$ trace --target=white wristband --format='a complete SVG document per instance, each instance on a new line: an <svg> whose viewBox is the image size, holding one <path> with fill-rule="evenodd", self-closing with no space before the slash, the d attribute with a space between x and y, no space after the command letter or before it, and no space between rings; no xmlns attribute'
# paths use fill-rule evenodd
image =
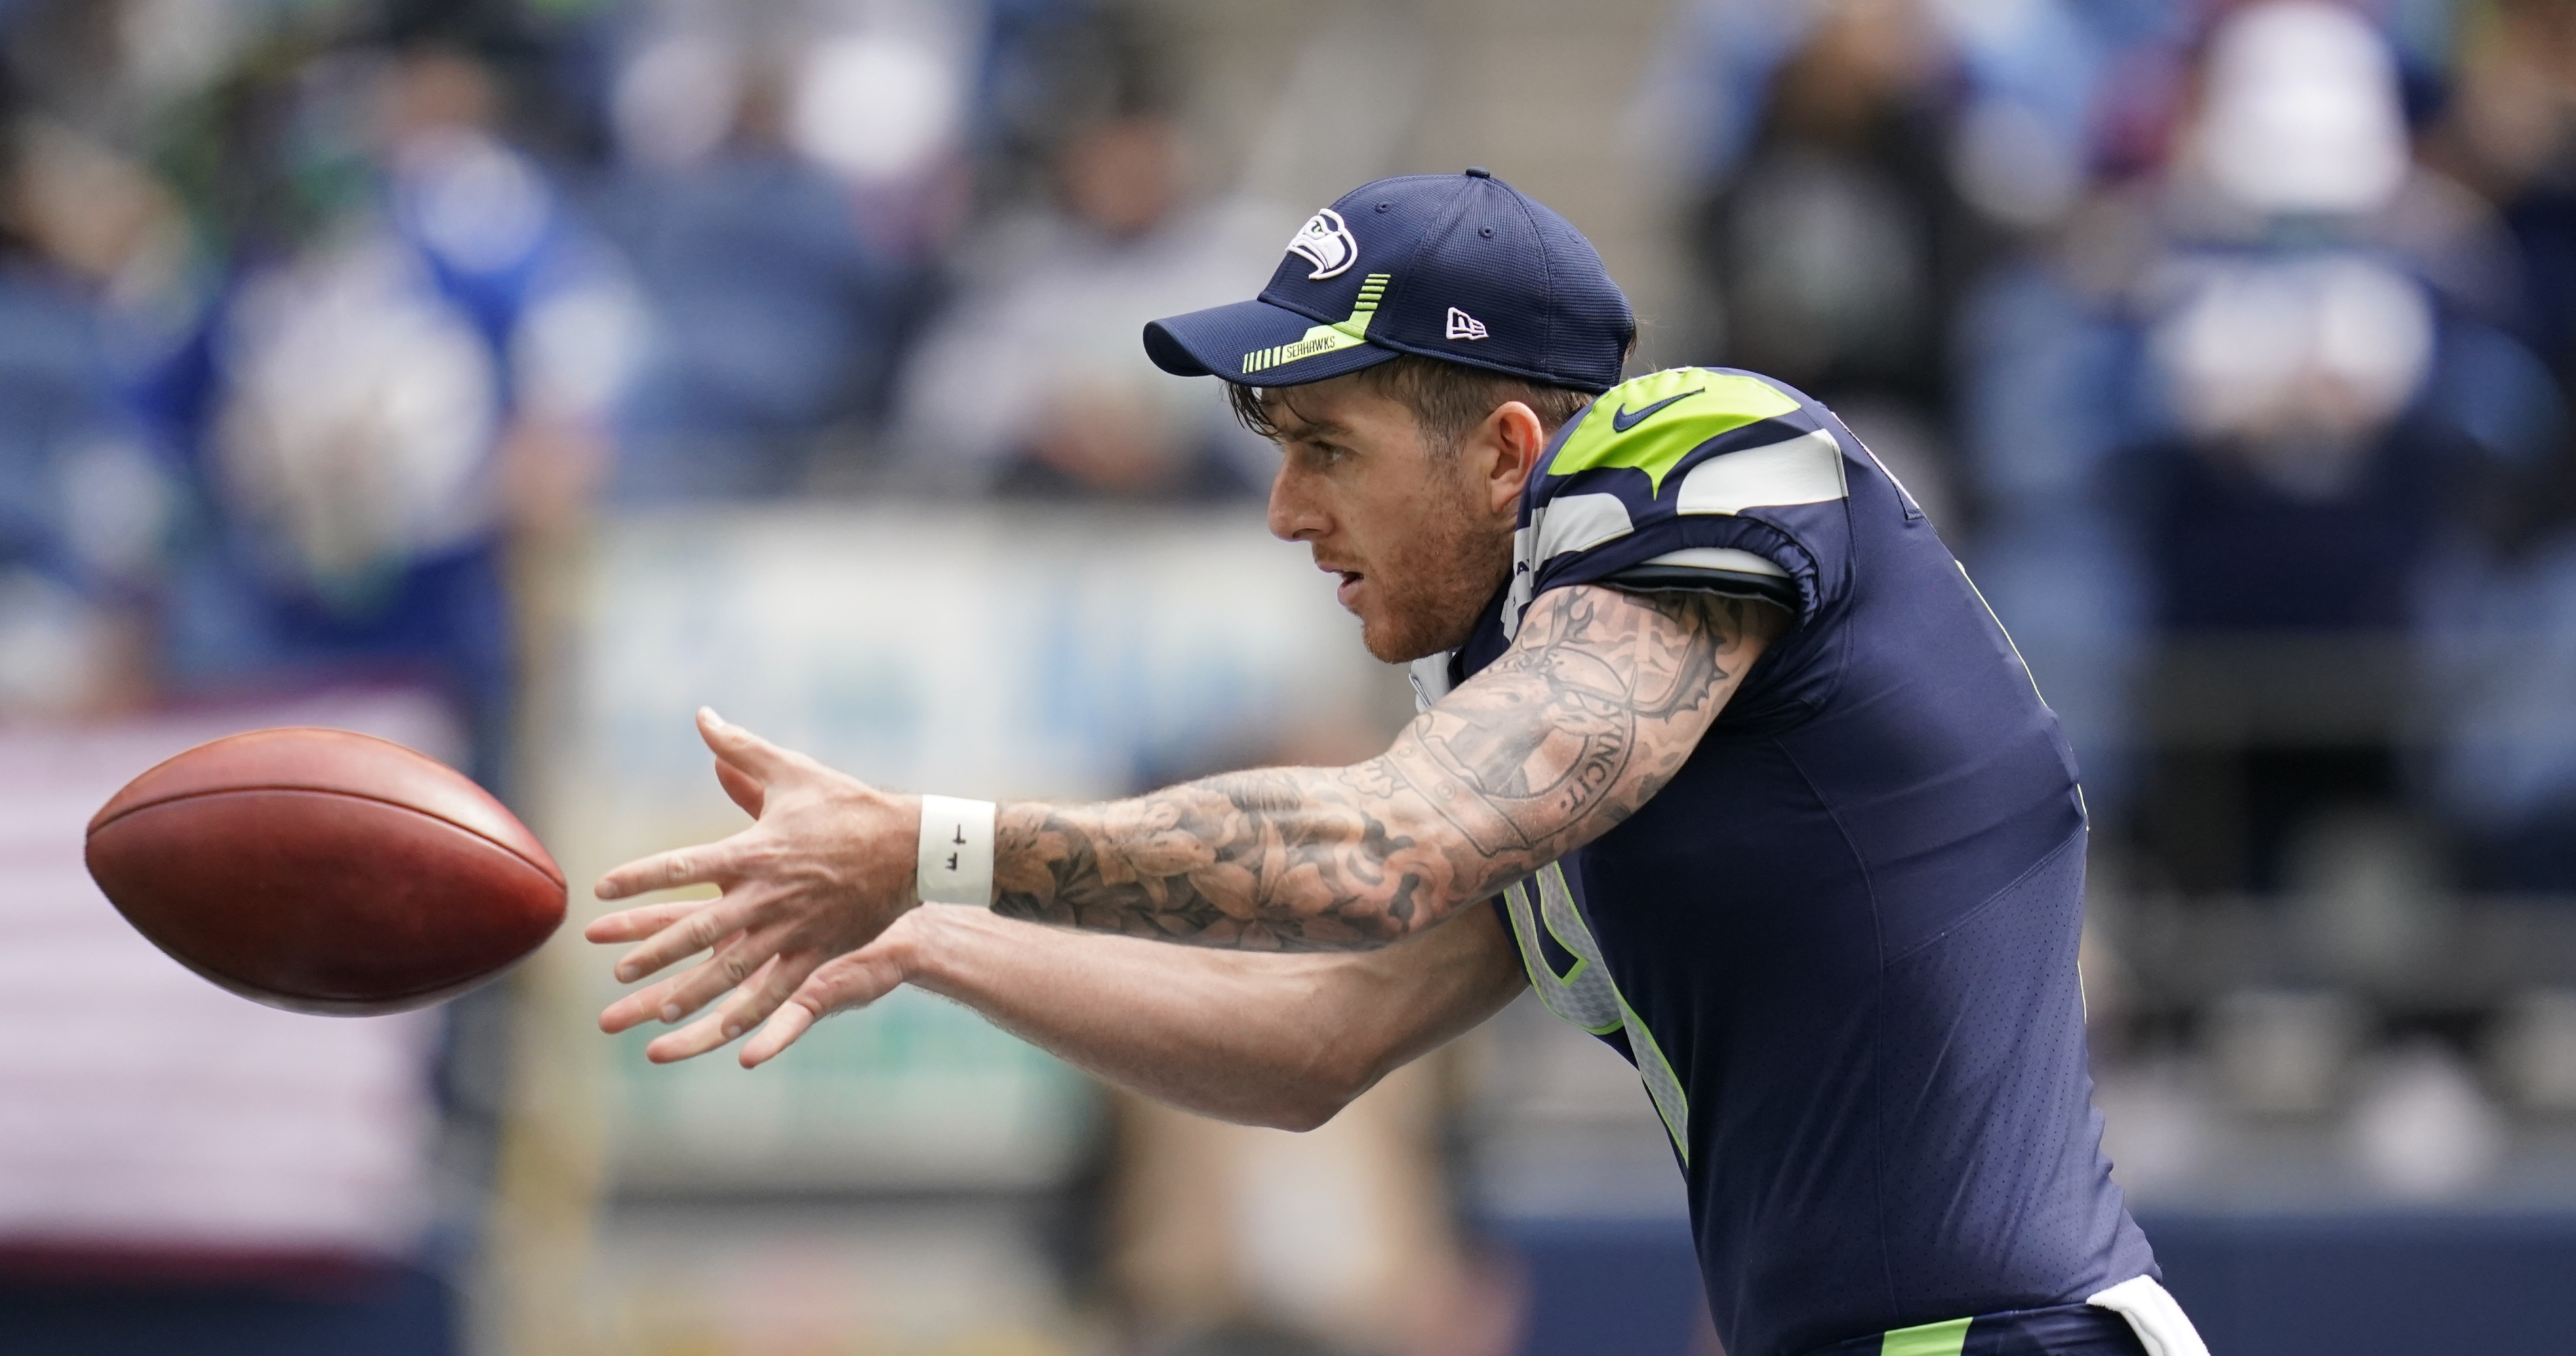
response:
<svg viewBox="0 0 2576 1356"><path fill-rule="evenodd" d="M923 795L917 864L917 897L923 902L989 906L993 899L996 806L994 802Z"/></svg>

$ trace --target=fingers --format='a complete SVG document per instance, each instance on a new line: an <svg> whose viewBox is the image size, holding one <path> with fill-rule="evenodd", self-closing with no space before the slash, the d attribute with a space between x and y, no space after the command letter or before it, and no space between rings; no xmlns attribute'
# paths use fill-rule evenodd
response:
<svg viewBox="0 0 2576 1356"><path fill-rule="evenodd" d="M731 840L656 854L622 865L603 876L593 889L597 899L609 900L696 884L724 884L732 861L731 844Z"/></svg>
<svg viewBox="0 0 2576 1356"><path fill-rule="evenodd" d="M741 1057L744 1067L756 1067L776 1056L824 1016L840 1010L865 1006L877 1001L903 981L902 967L889 953L877 950L844 955L826 962L820 953L774 956L716 1009L681 1029L659 1037L647 1047L647 1057L657 1062L684 1060L720 1047L758 1028Z"/></svg>
<svg viewBox="0 0 2576 1356"><path fill-rule="evenodd" d="M882 949L874 947L834 959L821 967L762 1025L740 1054L743 1067L754 1068L781 1053L815 1023L834 1012L864 1007L880 1000L903 981L902 969Z"/></svg>
<svg viewBox="0 0 2576 1356"><path fill-rule="evenodd" d="M601 1012L600 1023L602 1030L610 1034L616 1034L651 1021L664 1020L666 1012L670 1014L668 1020L675 1020L684 1014L671 1009L670 998L687 977L683 974L669 977L657 983L622 996Z"/></svg>
<svg viewBox="0 0 2576 1356"><path fill-rule="evenodd" d="M605 915L588 923L583 932L585 940L595 943L633 942L649 937L707 905L704 899L647 905Z"/></svg>
<svg viewBox="0 0 2576 1356"><path fill-rule="evenodd" d="M647 1048L647 1057L659 1063L683 1060L718 1048L759 1027L741 1057L744 1068L755 1067L775 1057L823 1017L835 1011L867 1006L883 998L905 979L904 967L893 947L875 946L827 960L818 952L771 956L718 1007L685 1027L657 1038ZM654 1019L677 1023L694 1005L683 990L709 968L703 967L623 998L602 1014L601 1027L615 1034Z"/></svg>
<svg viewBox="0 0 2576 1356"><path fill-rule="evenodd" d="M678 978L663 995L659 1015L667 1024L676 1022L739 987L745 987L779 953L788 936L788 926L775 926L726 941L710 958ZM794 989L792 984L780 997Z"/></svg>
<svg viewBox="0 0 2576 1356"><path fill-rule="evenodd" d="M904 980L902 968L884 948L873 947L833 959L819 968L758 1030L739 1056L745 1068L757 1067L785 1050L816 1022L835 1012L868 1006L882 999Z"/></svg>
<svg viewBox="0 0 2576 1356"><path fill-rule="evenodd" d="M740 991L689 1025L655 1038L646 1048L647 1058L659 1064L690 1058L726 1044L748 1027L733 1015L747 994L760 990L793 961L787 957L773 956L742 984ZM800 980L810 965L796 971Z"/></svg>
<svg viewBox="0 0 2576 1356"><path fill-rule="evenodd" d="M714 771L721 787L740 808L755 818L759 816L765 803L765 789L759 781L719 758L714 763Z"/></svg>
<svg viewBox="0 0 2576 1356"><path fill-rule="evenodd" d="M721 761L731 765L763 784L793 767L794 756L748 730L725 721L712 708L702 707L697 714L698 727L705 742Z"/></svg>
<svg viewBox="0 0 2576 1356"><path fill-rule="evenodd" d="M701 735L717 756L717 779L731 800L757 818L766 802L766 783L798 762L798 756L777 748L749 731L727 723L710 708L701 708L696 715ZM722 876L730 862L728 842L661 853L623 865L603 876L593 889L598 899L609 900L692 884L724 883Z"/></svg>
<svg viewBox="0 0 2576 1356"><path fill-rule="evenodd" d="M598 1020L599 1028L606 1034L618 1034L652 1020L661 1009L660 985L650 990L642 990L622 996L602 1010Z"/></svg>
<svg viewBox="0 0 2576 1356"><path fill-rule="evenodd" d="M829 1011L810 1005L807 997L801 992L767 1021L744 1047L738 1059L744 1068L755 1068L780 1054Z"/></svg>
<svg viewBox="0 0 2576 1356"><path fill-rule="evenodd" d="M730 895L711 901L700 902L694 912L665 927L618 961L613 972L619 983L632 983L701 951L709 950L742 928L755 907L752 899ZM746 967L736 980L749 973Z"/></svg>
<svg viewBox="0 0 2576 1356"><path fill-rule="evenodd" d="M661 1063L688 1058L722 1046L744 1034L789 1000L825 959L819 951L773 957L706 1016L684 1028L656 1039L647 1049L647 1056Z"/></svg>
<svg viewBox="0 0 2576 1356"><path fill-rule="evenodd" d="M651 1019L659 1007L658 999L642 991L623 996L603 1009L597 1023L603 1033L614 1035L633 1028Z"/></svg>
<svg viewBox="0 0 2576 1356"><path fill-rule="evenodd" d="M667 977L659 982L626 994L603 1010L600 1019L602 1030L614 1034L650 1021L663 1019L666 1011L670 1011L670 997L686 979L686 974ZM728 937L723 942L728 945L736 939ZM671 1019L675 1021L680 1014L673 1011Z"/></svg>

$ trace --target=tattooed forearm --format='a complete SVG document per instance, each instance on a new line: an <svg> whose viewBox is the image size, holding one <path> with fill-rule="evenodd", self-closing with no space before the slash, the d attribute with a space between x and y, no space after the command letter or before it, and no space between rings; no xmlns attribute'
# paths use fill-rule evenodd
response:
<svg viewBox="0 0 2576 1356"><path fill-rule="evenodd" d="M1670 781L1785 616L1763 604L1696 594L1627 594L1596 586L1551 590L1531 606L1507 654L1413 722L1384 755L1345 769L1272 769L1210 778L1134 799L1093 806L1005 805L999 823L996 910L1009 915L1178 940L1259 948L1352 948L1384 944L1439 921L1617 825Z"/></svg>

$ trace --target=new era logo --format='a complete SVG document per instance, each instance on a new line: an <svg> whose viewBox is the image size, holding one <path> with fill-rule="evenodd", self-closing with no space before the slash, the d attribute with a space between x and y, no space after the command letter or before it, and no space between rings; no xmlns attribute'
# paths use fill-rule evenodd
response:
<svg viewBox="0 0 2576 1356"><path fill-rule="evenodd" d="M1481 322L1454 306L1448 309L1446 324L1446 338L1454 340L1481 340L1488 337L1487 327Z"/></svg>

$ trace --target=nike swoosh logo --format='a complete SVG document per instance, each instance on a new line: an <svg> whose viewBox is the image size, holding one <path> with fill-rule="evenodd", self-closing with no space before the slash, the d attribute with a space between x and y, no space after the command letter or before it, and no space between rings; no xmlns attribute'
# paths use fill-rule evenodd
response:
<svg viewBox="0 0 2576 1356"><path fill-rule="evenodd" d="M1676 402L1704 392L1706 388L1700 388L1658 401L1632 413L1623 406L1614 411L1612 422L1614 433L1624 433L1660 410Z"/></svg>

